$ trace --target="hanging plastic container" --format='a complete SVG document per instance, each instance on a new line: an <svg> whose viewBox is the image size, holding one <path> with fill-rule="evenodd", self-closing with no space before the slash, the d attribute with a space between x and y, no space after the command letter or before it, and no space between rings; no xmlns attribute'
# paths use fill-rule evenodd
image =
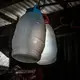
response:
<svg viewBox="0 0 80 80"><path fill-rule="evenodd" d="M12 50L13 48L12 53L12 57L17 60L21 62L28 63L35 63L40 60L42 51L43 51L45 44L45 38L46 30L44 20L42 15L39 9L35 6L33 9L29 9L26 14L22 16L18 22L16 27L12 41Z"/></svg>
<svg viewBox="0 0 80 80"><path fill-rule="evenodd" d="M54 63L56 61L57 51L57 45L55 35L53 30L49 23L49 19L46 14L45 16L44 14L44 18L46 26L46 33L45 46L43 52L42 52L40 61L36 62L40 65L48 65Z"/></svg>

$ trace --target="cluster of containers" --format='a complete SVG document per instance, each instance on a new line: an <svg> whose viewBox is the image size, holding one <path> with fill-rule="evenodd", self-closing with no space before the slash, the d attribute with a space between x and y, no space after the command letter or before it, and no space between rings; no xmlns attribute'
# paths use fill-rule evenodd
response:
<svg viewBox="0 0 80 80"><path fill-rule="evenodd" d="M12 57L18 61L25 63L36 63L40 65L47 65L51 64L55 62L57 58L56 55L57 57L57 46L55 34L52 27L50 25L49 19L47 15L46 14L42 14L40 10L35 6L34 8L28 10L19 20L16 26L16 27L12 40Z"/></svg>

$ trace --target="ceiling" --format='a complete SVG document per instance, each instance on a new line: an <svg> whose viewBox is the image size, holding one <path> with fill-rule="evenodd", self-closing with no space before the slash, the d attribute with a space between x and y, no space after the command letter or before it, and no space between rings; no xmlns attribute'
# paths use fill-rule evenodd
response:
<svg viewBox="0 0 80 80"><path fill-rule="evenodd" d="M34 7L34 5L38 3L38 0L7 0L9 1L3 0L4 4L3 2L1 6L0 4L0 27L14 23L16 20L17 22L17 19L23 15L24 15L28 8ZM45 4L44 5L44 0L40 0L40 6L42 7L41 12L44 13L48 14L56 12L64 9L65 4L67 3L67 8L71 8L72 7L80 4L80 1L79 0L77 1L72 0L68 1L64 0L66 1L61 0L57 1L59 0L45 0ZM1 1L0 3L1 5Z"/></svg>

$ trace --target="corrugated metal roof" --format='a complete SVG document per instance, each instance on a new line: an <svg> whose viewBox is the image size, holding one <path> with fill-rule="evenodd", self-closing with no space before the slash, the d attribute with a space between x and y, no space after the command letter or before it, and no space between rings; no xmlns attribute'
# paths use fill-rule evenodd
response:
<svg viewBox="0 0 80 80"><path fill-rule="evenodd" d="M5 26L11 24L11 22L9 22L1 18L0 19L0 26Z"/></svg>
<svg viewBox="0 0 80 80"><path fill-rule="evenodd" d="M3 9L0 9L0 12L11 18L15 20L17 20L17 17L20 17L25 14L27 8L31 8L32 7L36 4L36 0L25 0L21 2L19 2L17 3L9 6ZM41 11L43 13L49 14L63 9L63 7L59 4L55 5L54 5L43 7ZM75 1L77 2L71 2L69 3L69 7L75 6L80 4L80 1ZM46 0L45 3L48 4L52 3L53 1L55 3L57 1L53 0ZM42 2L42 0L40 1L40 5L41 5L45 4ZM0 25L1 26L3 26L3 23L1 20ZM7 24L5 23L4 23L5 26ZM7 25L9 24L8 22ZM2 22L2 23L1 24L1 22Z"/></svg>

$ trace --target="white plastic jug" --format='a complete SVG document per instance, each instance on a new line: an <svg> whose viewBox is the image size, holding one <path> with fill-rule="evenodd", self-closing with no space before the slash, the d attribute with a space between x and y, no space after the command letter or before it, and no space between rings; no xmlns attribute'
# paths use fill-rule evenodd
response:
<svg viewBox="0 0 80 80"><path fill-rule="evenodd" d="M28 63L35 63L40 60L42 51L43 51L45 44L45 38L46 30L44 20L42 15L40 11L40 10L35 7L34 7L32 11L29 11L22 16L18 22L16 27L12 41L12 50L13 48L12 53L12 57L17 60L21 62Z"/></svg>
<svg viewBox="0 0 80 80"><path fill-rule="evenodd" d="M57 45L54 31L53 30L49 23L48 19L49 20L47 17L48 20L45 20L46 29L46 33L45 46L43 52L42 52L40 61L37 62L37 64L42 65L48 65L54 63L56 61L57 51Z"/></svg>

